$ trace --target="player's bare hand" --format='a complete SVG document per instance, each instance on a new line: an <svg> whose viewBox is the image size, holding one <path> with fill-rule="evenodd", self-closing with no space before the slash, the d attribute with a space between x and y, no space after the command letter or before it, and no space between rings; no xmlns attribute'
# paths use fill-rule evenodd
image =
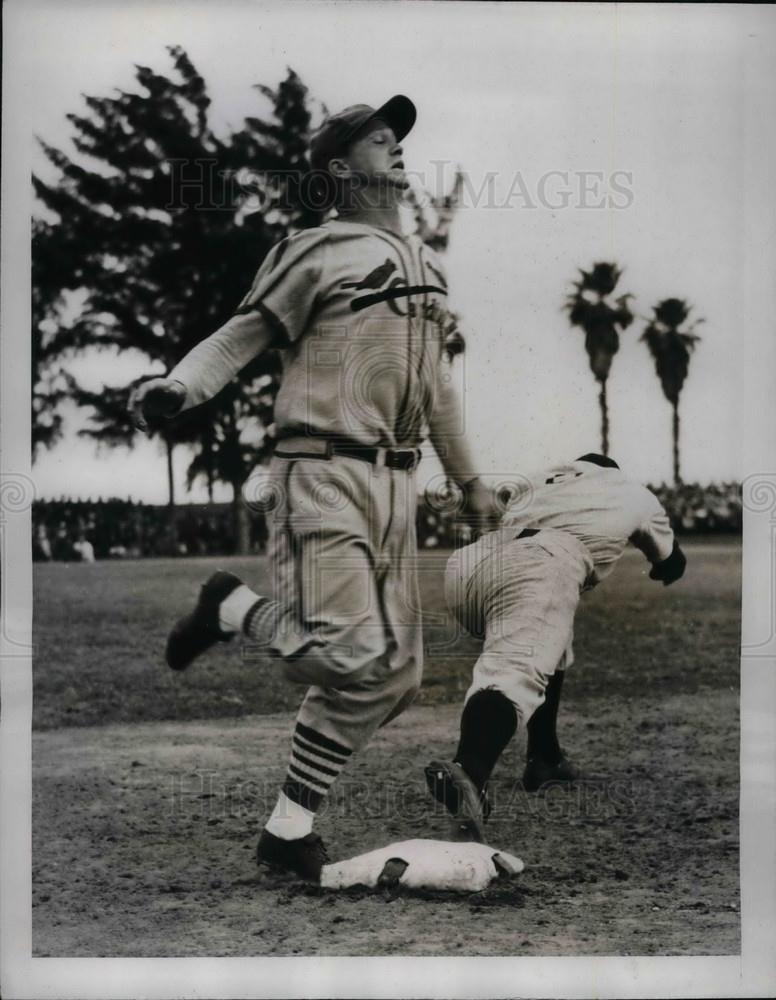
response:
<svg viewBox="0 0 776 1000"><path fill-rule="evenodd" d="M461 486L464 496L464 505L463 516L466 523L470 524L476 537L485 532L492 530L498 526L501 512L493 491L485 485L478 476Z"/></svg>
<svg viewBox="0 0 776 1000"><path fill-rule="evenodd" d="M132 391L128 405L133 424L142 431L154 430L164 422L177 414L185 402L186 390L183 384L175 380L164 377L156 377L143 382Z"/></svg>

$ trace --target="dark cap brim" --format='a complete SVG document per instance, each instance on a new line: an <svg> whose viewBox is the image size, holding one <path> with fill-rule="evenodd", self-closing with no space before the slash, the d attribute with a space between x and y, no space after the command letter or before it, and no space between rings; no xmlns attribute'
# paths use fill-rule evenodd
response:
<svg viewBox="0 0 776 1000"><path fill-rule="evenodd" d="M396 95L386 102L371 115L367 121L380 119L390 126L396 137L397 141L404 139L414 126L417 116L417 112L414 103L407 97L403 95Z"/></svg>
<svg viewBox="0 0 776 1000"><path fill-rule="evenodd" d="M370 122L377 120L385 122L393 131L397 141L403 140L413 127L417 116L416 108L412 101L404 95L395 95L377 109L366 115L353 126L340 140L344 143L351 143Z"/></svg>

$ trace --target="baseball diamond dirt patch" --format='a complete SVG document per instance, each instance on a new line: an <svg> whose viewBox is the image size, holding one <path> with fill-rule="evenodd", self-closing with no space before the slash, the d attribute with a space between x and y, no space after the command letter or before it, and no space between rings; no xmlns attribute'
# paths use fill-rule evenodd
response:
<svg viewBox="0 0 776 1000"><path fill-rule="evenodd" d="M226 647L179 677L161 668L158 654L169 619L215 562L202 560L38 567L36 583L35 720L33 739L33 952L37 956L346 955L620 955L734 954L740 950L738 900L738 627L741 549L735 545L688 545L688 575L679 587L665 589L647 581L639 557L628 555L612 580L583 601L577 633L578 662L569 674L561 715L563 742L587 775L586 782L527 795L519 786L524 741L517 739L494 773L489 841L522 857L527 869L513 881L465 896L362 890L334 893L261 872L254 865L255 840L283 775L298 693L269 676L270 666ZM476 643L448 635L435 579L440 555L429 557L424 592L430 650L426 688L414 707L382 732L345 773L318 824L335 860L410 837L445 838L446 818L425 790L421 766L433 756L449 755ZM219 560L244 571L256 568L256 560Z"/></svg>

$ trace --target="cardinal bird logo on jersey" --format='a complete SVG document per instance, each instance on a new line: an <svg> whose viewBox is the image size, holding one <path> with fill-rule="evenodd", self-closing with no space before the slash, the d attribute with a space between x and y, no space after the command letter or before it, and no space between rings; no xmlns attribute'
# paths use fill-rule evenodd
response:
<svg viewBox="0 0 776 1000"><path fill-rule="evenodd" d="M350 307L353 312L360 311L380 302L387 302L390 309L398 316L408 316L408 311L401 308L399 300L409 298L414 295L434 293L446 294L446 288L435 285L416 285L408 286L407 281L403 276L397 275L384 287L397 268L396 262L386 257L385 262L372 270L363 278L358 281L347 281L342 283L341 288L367 292L367 294L355 296L350 303ZM410 315L414 315L414 307L410 305Z"/></svg>
<svg viewBox="0 0 776 1000"><path fill-rule="evenodd" d="M384 263L371 271L363 278L359 282L348 281L342 283L342 289L348 289L360 290L367 289L377 289L382 287L390 276L397 268L396 262L386 259Z"/></svg>

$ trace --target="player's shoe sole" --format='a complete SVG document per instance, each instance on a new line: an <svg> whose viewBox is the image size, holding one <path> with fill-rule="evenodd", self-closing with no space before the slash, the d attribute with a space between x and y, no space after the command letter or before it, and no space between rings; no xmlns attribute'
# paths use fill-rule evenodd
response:
<svg viewBox="0 0 776 1000"><path fill-rule="evenodd" d="M550 764L538 758L528 758L523 774L522 781L524 790L528 792L537 792L544 784L555 783L571 783L581 779L583 773L574 764L563 756L560 761L554 764Z"/></svg>
<svg viewBox="0 0 776 1000"><path fill-rule="evenodd" d="M481 842L485 841L483 803L479 791L460 764L437 761L432 761L425 769L425 776L428 789L432 796L446 808L453 818L457 839Z"/></svg>
<svg viewBox="0 0 776 1000"><path fill-rule="evenodd" d="M285 840L274 835L265 829L261 833L257 847L257 864L277 871L294 874L307 881L319 882L322 868L328 861L328 854L320 836L312 832L301 839Z"/></svg>
<svg viewBox="0 0 776 1000"><path fill-rule="evenodd" d="M192 612L179 619L173 627L168 637L166 647L166 661L172 669L180 671L189 666L194 659L218 642L224 642L232 638L232 634L223 632L219 625L219 607L222 601L243 582L233 574L220 570L215 573L202 585L197 603Z"/></svg>

